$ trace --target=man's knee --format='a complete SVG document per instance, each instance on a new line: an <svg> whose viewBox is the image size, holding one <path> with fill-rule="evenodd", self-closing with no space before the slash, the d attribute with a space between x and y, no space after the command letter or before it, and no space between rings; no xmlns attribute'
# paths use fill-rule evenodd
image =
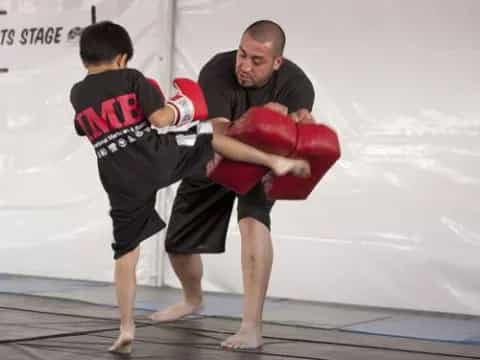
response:
<svg viewBox="0 0 480 360"><path fill-rule="evenodd" d="M257 228L264 227L268 231L270 231L271 221L269 212L261 210L262 211L238 211L238 223L244 223L248 226L253 228Z"/></svg>
<svg viewBox="0 0 480 360"><path fill-rule="evenodd" d="M267 199L263 189L257 186L247 194L243 196L239 197L237 208L237 216L238 222L245 222L244 219L253 219L246 222L249 222L255 220L259 223L263 224L269 232L271 223L271 210L274 204L275 203Z"/></svg>
<svg viewBox="0 0 480 360"><path fill-rule="evenodd" d="M269 227L263 222L253 217L244 217L239 221L239 225L241 236L242 242L247 244L251 242L256 243L264 241L269 241L271 240Z"/></svg>

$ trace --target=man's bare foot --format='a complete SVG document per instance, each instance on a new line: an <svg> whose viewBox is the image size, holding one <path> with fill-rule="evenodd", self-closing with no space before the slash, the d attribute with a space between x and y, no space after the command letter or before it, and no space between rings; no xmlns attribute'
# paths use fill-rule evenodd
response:
<svg viewBox="0 0 480 360"><path fill-rule="evenodd" d="M311 171L310 164L306 160L296 159L291 159L279 156L276 156L273 162L272 166L272 170L276 176L280 176L290 174L300 177L306 178L306 177L310 176Z"/></svg>
<svg viewBox="0 0 480 360"><path fill-rule="evenodd" d="M255 349L260 347L263 345L263 341L260 328L255 327L248 329L242 327L236 334L231 336L221 343L222 347L233 349Z"/></svg>
<svg viewBox="0 0 480 360"><path fill-rule="evenodd" d="M125 331L121 331L120 334L117 339L114 343L109 349L109 352L123 354L129 354L131 353L133 340L134 338L133 331L129 332Z"/></svg>
<svg viewBox="0 0 480 360"><path fill-rule="evenodd" d="M189 315L198 315L203 310L203 306L201 303L197 305L192 304L186 302L182 303L176 304L169 307L164 310L158 311L150 315L149 317L152 321L159 322L164 322L175 321Z"/></svg>

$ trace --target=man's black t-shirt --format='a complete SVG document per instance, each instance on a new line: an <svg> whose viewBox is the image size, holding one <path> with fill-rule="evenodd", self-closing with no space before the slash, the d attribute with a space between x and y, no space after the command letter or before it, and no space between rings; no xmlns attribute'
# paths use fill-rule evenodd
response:
<svg viewBox="0 0 480 360"><path fill-rule="evenodd" d="M74 122L77 133L88 138L92 144L96 153L100 178L104 188L108 195L111 207L111 216L113 220L115 242L113 246L116 258L135 248L139 242L163 228L165 224L155 211L156 191L189 175L204 175L207 161L213 157L213 150L211 146L211 135L182 134L176 133L158 134L151 126L148 120L149 115L163 107L165 102L163 95L138 71L133 69L122 69L87 75L82 81L73 86L70 98L76 114ZM192 136L193 140L191 146L181 145L177 142L177 136Z"/></svg>
<svg viewBox="0 0 480 360"><path fill-rule="evenodd" d="M283 63L266 84L259 88L247 88L240 86L235 75L236 50L218 54L211 59L202 69L199 76L199 82L204 92L207 101L210 117L226 117L232 120L236 120L251 107L264 105L269 102L277 102L288 107L289 113L304 108L312 110L314 99L314 90L311 82L302 70L295 64L285 58Z"/></svg>
<svg viewBox="0 0 480 360"><path fill-rule="evenodd" d="M312 110L314 99L314 90L312 84L304 72L294 63L286 59L278 70L274 72L270 80L262 88L245 88L240 86L235 75L236 50L215 55L202 69L199 76L199 81L206 98L210 117L225 117L231 120L236 120L252 106L262 106L269 102L277 102L287 107L290 113L302 108ZM231 213L236 194L209 180L206 176L185 178L180 185L174 203L166 238L166 250L171 253L216 253L225 251L225 241ZM248 217L254 218L270 229L270 212L274 203L265 195L262 184L259 184L246 194L238 196L237 214L238 220Z"/></svg>

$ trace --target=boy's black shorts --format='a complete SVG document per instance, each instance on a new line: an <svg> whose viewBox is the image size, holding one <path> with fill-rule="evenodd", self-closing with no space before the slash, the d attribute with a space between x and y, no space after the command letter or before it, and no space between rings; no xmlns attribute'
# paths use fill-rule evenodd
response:
<svg viewBox="0 0 480 360"><path fill-rule="evenodd" d="M165 224L155 209L157 191L186 177L196 177L205 176L207 164L213 157L211 125L203 122L201 126L196 126L184 132L177 132L165 134L156 134L152 141L152 146L159 150L153 153L158 154L152 161L151 171L155 175L135 174L130 180L130 184L115 185L112 179L102 181L111 181L107 188L112 191L108 192L111 208L110 214L113 222L113 229L114 241L112 245L115 260L136 248L141 242L164 228Z"/></svg>

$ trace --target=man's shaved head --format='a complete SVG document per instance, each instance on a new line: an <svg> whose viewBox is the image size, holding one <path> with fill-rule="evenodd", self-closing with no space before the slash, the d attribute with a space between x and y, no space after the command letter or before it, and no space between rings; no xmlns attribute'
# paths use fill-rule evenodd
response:
<svg viewBox="0 0 480 360"><path fill-rule="evenodd" d="M247 33L254 39L259 42L265 43L266 42L272 42L273 47L276 56L282 56L284 50L286 38L283 29L276 23L272 21L268 20L261 20L253 23L245 30L244 34Z"/></svg>

